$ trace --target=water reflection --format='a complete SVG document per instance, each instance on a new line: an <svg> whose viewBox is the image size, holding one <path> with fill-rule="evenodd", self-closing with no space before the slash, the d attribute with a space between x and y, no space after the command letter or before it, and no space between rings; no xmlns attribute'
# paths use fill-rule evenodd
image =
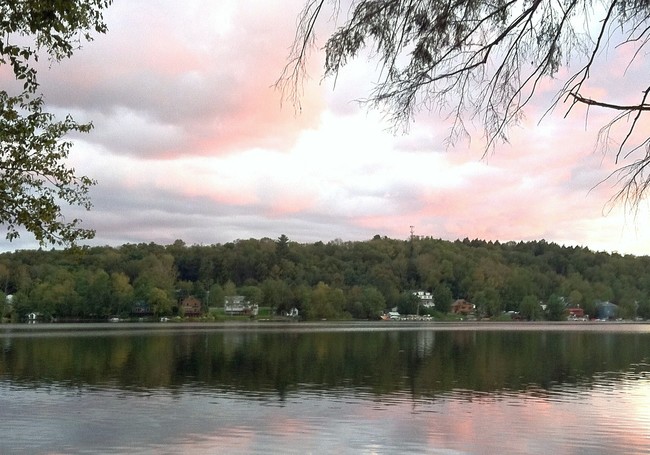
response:
<svg viewBox="0 0 650 455"><path fill-rule="evenodd" d="M388 397L392 394L408 393L412 398L437 396L453 393L455 399L474 399L512 391L553 399L554 395L568 390L579 395L586 388L625 377L643 377L649 369L650 347L647 334L511 332L446 332L426 331L398 332L306 333L302 332L264 333L243 331L239 332L199 332L135 333L124 336L100 335L80 338L67 336L20 338L5 343L0 370L1 375L15 385L40 387L51 383L67 387L94 387L137 391L195 389L203 391L215 388L253 395L277 395L282 398L292 391L300 390L306 393L354 389L356 393ZM557 392L553 385L563 385Z"/></svg>
<svg viewBox="0 0 650 455"><path fill-rule="evenodd" d="M446 392L462 390L474 394L504 390L540 393L551 390L555 384L591 384L602 374L610 378L647 372L650 355L650 335L646 333L615 333L556 331L437 331L433 330L325 332L197 331L127 332L119 336L100 332L85 337L69 336L67 332L47 337L4 337L0 371L3 379L25 385L60 384L70 386L104 386L126 389L177 388L182 387L219 388L259 394L275 393L281 396L292 390L353 388L379 395L408 391L413 397L438 395Z"/></svg>
<svg viewBox="0 0 650 455"><path fill-rule="evenodd" d="M332 453L383 453L402 452L451 453L650 453L650 330L629 330L434 330L427 328L408 330L174 330L100 331L3 334L0 364L0 419L7 423L8 436L0 440L0 453L20 447L35 453L84 451L103 453L205 453L218 446L230 453ZM39 439L27 436L38 428Z"/></svg>

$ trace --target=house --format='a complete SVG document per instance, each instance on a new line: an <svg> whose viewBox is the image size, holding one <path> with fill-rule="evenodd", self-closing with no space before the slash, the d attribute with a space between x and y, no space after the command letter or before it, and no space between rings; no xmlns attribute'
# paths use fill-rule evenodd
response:
<svg viewBox="0 0 650 455"><path fill-rule="evenodd" d="M257 304L251 304L244 296L238 295L233 296L226 296L224 299L224 311L226 315L244 315L257 316L258 314L259 308Z"/></svg>
<svg viewBox="0 0 650 455"><path fill-rule="evenodd" d="M573 308L567 308L567 319L572 320L580 320L585 319L585 316L584 309L579 307L575 307Z"/></svg>
<svg viewBox="0 0 650 455"><path fill-rule="evenodd" d="M135 302L131 309L131 314L138 317L149 316L153 315L153 311L150 305L144 301L140 300L140 301Z"/></svg>
<svg viewBox="0 0 650 455"><path fill-rule="evenodd" d="M474 314L476 306L473 304L463 299L458 299L452 304L451 309L452 313L457 314L461 314L465 315Z"/></svg>
<svg viewBox="0 0 650 455"><path fill-rule="evenodd" d="M433 296L430 292L422 291L416 291L412 293L420 299L420 304L425 308L430 308L435 307L435 304Z"/></svg>
<svg viewBox="0 0 650 455"><path fill-rule="evenodd" d="M199 317L202 313L202 305L201 301L197 298L193 296L188 296L181 300L180 305L180 314L187 317Z"/></svg>
<svg viewBox="0 0 650 455"><path fill-rule="evenodd" d="M608 302L600 302L596 304L596 318L602 320L612 320L617 318L618 314L618 305L607 301Z"/></svg>

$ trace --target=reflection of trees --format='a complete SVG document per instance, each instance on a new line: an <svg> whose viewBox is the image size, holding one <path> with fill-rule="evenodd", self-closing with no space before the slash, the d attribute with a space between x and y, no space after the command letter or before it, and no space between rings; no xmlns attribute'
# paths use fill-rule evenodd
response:
<svg viewBox="0 0 650 455"><path fill-rule="evenodd" d="M457 390L476 392L515 391L550 389L559 384L590 384L603 373L616 372L621 374L650 360L650 335L588 332L446 331L355 331L348 332L254 331L184 331L117 336L111 335L78 336L18 337L5 340L0 366L0 376L14 382L37 386L57 383L67 386L101 386L131 389L196 387L245 393L286 395L297 390L323 391L342 388L351 388L377 394L407 392L417 396L430 397Z"/></svg>

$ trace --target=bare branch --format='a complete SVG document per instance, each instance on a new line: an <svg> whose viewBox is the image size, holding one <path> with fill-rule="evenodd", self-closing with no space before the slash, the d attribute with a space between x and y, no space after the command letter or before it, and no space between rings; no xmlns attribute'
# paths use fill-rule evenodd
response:
<svg viewBox="0 0 650 455"><path fill-rule="evenodd" d="M589 98L584 97L576 93L569 93L568 95L573 98L578 102L588 105L601 107L614 110L619 110L631 112L632 111L636 112L637 111L650 111L650 104L644 103L648 93L648 89L644 93L643 101L641 103L633 105L626 105L614 104L600 101Z"/></svg>
<svg viewBox="0 0 650 455"><path fill-rule="evenodd" d="M309 56L310 51L314 46L315 41L314 30L316 24L326 0L310 0L306 4L301 13L292 47L289 56L289 61L285 66L280 76L274 84L275 88L280 90L285 98L288 96L296 110L301 111L301 106L302 82L306 75L306 62Z"/></svg>

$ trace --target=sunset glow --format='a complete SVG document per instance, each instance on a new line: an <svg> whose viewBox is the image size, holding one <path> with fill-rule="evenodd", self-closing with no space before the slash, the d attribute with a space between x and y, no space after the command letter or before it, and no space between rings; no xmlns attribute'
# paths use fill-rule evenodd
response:
<svg viewBox="0 0 650 455"><path fill-rule="evenodd" d="M61 116L71 112L78 121L93 121L95 128L90 134L76 138L71 162L78 172L99 180L92 192L94 208L90 213L65 208L66 216L83 218L84 226L97 230L96 245L142 242L170 243L177 239L200 244L222 243L238 239L287 236L294 241L366 240L377 234L406 239L412 225L417 235L453 240L465 237L504 241L541 240L623 253L650 254L647 206L643 203L635 214L609 200L621 188L609 177L616 167L612 153L605 155L595 147L599 130L611 113L575 108L569 114L561 103L553 112L546 113L560 81L543 81L538 97L532 100L521 127L511 130L510 142L485 153L481 129L473 130L471 139L448 147L445 143L450 121L434 113L421 113L405 132L393 130L381 112L368 111L354 100L366 97L376 77L376 63L363 58L350 64L336 81L321 79L322 54L315 50L310 61L310 77L302 88L302 110L295 110L273 86L284 67L303 0L251 2L159 1L156 8L141 0L118 0L105 12L109 32L86 44L71 59L40 70L41 88L51 109ZM609 74L592 75L587 93L609 95L622 102L638 93L633 75L648 73L648 62L638 58L628 70L630 87L610 83L622 77L624 54L612 57ZM5 243L4 250L37 246L27 233L17 241ZM323 24L319 39L324 40L332 24ZM648 132L648 122L638 132Z"/></svg>

